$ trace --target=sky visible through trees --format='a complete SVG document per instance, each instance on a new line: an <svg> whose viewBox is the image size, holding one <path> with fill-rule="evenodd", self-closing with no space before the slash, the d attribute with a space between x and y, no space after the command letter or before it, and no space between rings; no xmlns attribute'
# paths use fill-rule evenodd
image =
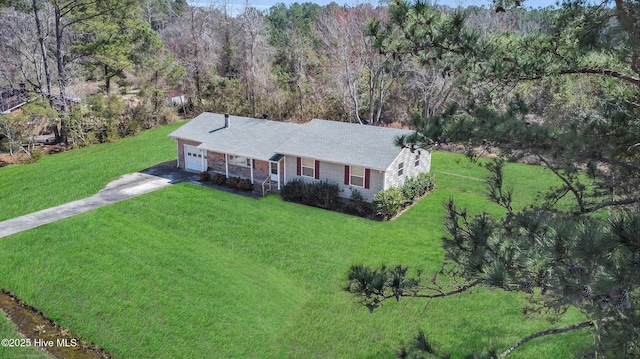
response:
<svg viewBox="0 0 640 359"><path fill-rule="evenodd" d="M286 5L290 5L294 3L302 3L306 2L315 3L319 5L324 6L334 2L339 5L354 6L361 4L369 4L373 6L381 5L385 1L367 0L360 1L356 0L316 0L312 1L278 0L247 0L246 2L241 0L228 0L226 5L235 12L240 12L246 7L252 7L260 11L267 10L273 6L281 3ZM434 2L439 5L445 5L450 7L483 6L488 7L492 6L492 1L488 0L438 0ZM556 0L529 0L524 3L525 7L537 8L556 7ZM187 2L193 6L197 6L220 5L225 3L225 1L206 0L194 0Z"/></svg>

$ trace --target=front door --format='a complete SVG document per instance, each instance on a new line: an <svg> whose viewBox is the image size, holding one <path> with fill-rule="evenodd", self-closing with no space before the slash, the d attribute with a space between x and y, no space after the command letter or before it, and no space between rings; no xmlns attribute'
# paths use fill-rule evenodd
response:
<svg viewBox="0 0 640 359"><path fill-rule="evenodd" d="M270 173L271 179L272 181L277 182L279 181L279 163L277 162L270 162Z"/></svg>

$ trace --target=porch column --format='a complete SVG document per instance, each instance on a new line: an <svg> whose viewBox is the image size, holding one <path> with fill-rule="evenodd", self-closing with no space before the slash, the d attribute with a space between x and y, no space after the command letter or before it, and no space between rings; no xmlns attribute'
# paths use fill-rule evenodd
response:
<svg viewBox="0 0 640 359"><path fill-rule="evenodd" d="M229 174L228 159L228 155L229 154L225 153L225 174L226 178L229 178Z"/></svg>
<svg viewBox="0 0 640 359"><path fill-rule="evenodd" d="M178 140L176 140L177 148L177 166L179 169L180 165L180 153L179 148L180 150L180 141Z"/></svg>
<svg viewBox="0 0 640 359"><path fill-rule="evenodd" d="M286 156L284 156L283 161L284 161L283 164L283 172L284 176L283 181L285 183L287 182L287 178L286 165Z"/></svg>
<svg viewBox="0 0 640 359"><path fill-rule="evenodd" d="M201 169L202 171L206 171L207 169L205 164L206 162L206 157L207 151L205 150L200 150L202 155L201 162Z"/></svg>
<svg viewBox="0 0 640 359"><path fill-rule="evenodd" d="M278 179L277 184L277 188L279 191L281 186L280 175L280 166L282 161L278 161L277 164L277 177Z"/></svg>
<svg viewBox="0 0 640 359"><path fill-rule="evenodd" d="M253 169L254 165L254 159L250 159L250 176L251 184L254 184L254 173Z"/></svg>

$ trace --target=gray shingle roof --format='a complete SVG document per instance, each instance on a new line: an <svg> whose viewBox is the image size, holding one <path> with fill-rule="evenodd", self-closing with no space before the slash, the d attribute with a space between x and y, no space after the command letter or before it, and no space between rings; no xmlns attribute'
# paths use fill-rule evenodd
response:
<svg viewBox="0 0 640 359"><path fill-rule="evenodd" d="M267 161L275 153L275 149L292 136L292 134L303 126L297 124L235 116L230 116L230 128L224 128L224 114L202 113L169 135L169 137L202 142L198 147L210 151L225 153Z"/></svg>
<svg viewBox="0 0 640 359"><path fill-rule="evenodd" d="M296 156L313 158L324 161L344 164L355 165L378 170L386 170L402 150L394 144L394 140L397 136L411 134L412 131L355 124L315 119L304 126L279 147L276 151L283 154Z"/></svg>
<svg viewBox="0 0 640 359"><path fill-rule="evenodd" d="M187 122L187 123L171 133L168 136L172 138L201 142L205 141L209 135L210 130L224 126L224 116L219 114L207 113L205 112Z"/></svg>
<svg viewBox="0 0 640 359"><path fill-rule="evenodd" d="M398 155L401 149L394 145L394 140L397 136L411 134L413 131L378 127L315 119L305 125L234 116L230 116L230 128L224 128L224 114L203 113L169 135L169 137L202 142L198 147L206 150L253 158L266 161L276 154L282 154L300 157L307 157L329 162L353 165L385 171Z"/></svg>

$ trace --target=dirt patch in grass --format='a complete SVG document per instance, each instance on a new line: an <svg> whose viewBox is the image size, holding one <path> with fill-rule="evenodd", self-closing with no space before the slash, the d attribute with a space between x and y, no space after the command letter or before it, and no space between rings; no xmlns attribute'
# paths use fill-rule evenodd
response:
<svg viewBox="0 0 640 359"><path fill-rule="evenodd" d="M0 152L0 167L1 167L7 166L13 164L20 163L21 159L19 156L12 156L7 153L4 153Z"/></svg>
<svg viewBox="0 0 640 359"><path fill-rule="evenodd" d="M0 290L0 311L4 312L8 319L12 321L17 327L19 333L22 334L31 346L35 346L43 350L57 358L72 359L110 359L114 358L110 354L99 348L94 344L86 342L74 336L67 330L61 327L36 309L24 303L10 293L4 290Z"/></svg>
<svg viewBox="0 0 640 359"><path fill-rule="evenodd" d="M30 162L31 158L26 153L22 152L16 152L13 156L6 152L0 152L0 167L3 167L14 164L21 164ZM37 150L39 150L42 156L46 156L55 154L63 152L67 150L65 147L55 144L57 145L41 145L36 147Z"/></svg>

